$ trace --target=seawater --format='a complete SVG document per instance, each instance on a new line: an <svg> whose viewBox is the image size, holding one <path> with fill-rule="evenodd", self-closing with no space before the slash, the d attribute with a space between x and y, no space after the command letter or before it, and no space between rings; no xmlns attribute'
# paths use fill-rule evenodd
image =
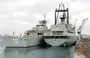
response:
<svg viewBox="0 0 90 58"><path fill-rule="evenodd" d="M74 51L75 47L73 46L69 47L56 47L42 48L35 47L31 48L2 48L1 46L0 53L0 58L74 58Z"/></svg>

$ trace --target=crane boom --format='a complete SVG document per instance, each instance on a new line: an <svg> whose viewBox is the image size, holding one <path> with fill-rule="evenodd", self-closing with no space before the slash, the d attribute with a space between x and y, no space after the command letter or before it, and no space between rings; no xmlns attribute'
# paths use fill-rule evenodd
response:
<svg viewBox="0 0 90 58"><path fill-rule="evenodd" d="M88 18L84 19L83 20L77 31L79 35L81 33L86 21L87 21Z"/></svg>

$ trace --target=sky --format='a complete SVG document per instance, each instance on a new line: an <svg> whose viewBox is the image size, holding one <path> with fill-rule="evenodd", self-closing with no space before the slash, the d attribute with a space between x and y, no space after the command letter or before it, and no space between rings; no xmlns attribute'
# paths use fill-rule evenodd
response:
<svg viewBox="0 0 90 58"><path fill-rule="evenodd" d="M17 34L19 34L23 33L27 30L29 30L37 24L38 24L39 19L40 20L43 20L44 18L44 14L46 14L46 19L48 22L47 24L49 25L54 24L54 12L57 7L58 7L59 3L61 3L61 1L65 4L65 6L69 8L70 18L70 23L73 24L74 24L76 19L77 19L77 24L76 22L77 27L80 25L82 20L86 18L88 18L88 20L85 25L83 29L83 32L81 33L85 34L89 34L90 36L90 31L89 33L90 27L90 18L89 20L90 16L89 17L90 13L90 0L4 0L0 0L0 34L12 34L14 32Z"/></svg>

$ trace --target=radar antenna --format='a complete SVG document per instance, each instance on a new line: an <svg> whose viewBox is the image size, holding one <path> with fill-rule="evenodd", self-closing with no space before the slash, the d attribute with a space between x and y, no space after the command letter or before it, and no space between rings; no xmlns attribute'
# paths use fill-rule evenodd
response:
<svg viewBox="0 0 90 58"><path fill-rule="evenodd" d="M46 15L44 14L44 20L39 21L40 24L42 25L46 25L47 21L45 19L46 19Z"/></svg>

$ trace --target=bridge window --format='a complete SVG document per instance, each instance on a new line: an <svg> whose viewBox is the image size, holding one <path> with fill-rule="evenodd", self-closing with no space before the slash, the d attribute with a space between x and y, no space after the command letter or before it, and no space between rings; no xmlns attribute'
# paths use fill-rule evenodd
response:
<svg viewBox="0 0 90 58"><path fill-rule="evenodd" d="M52 35L63 35L63 31L52 31Z"/></svg>

